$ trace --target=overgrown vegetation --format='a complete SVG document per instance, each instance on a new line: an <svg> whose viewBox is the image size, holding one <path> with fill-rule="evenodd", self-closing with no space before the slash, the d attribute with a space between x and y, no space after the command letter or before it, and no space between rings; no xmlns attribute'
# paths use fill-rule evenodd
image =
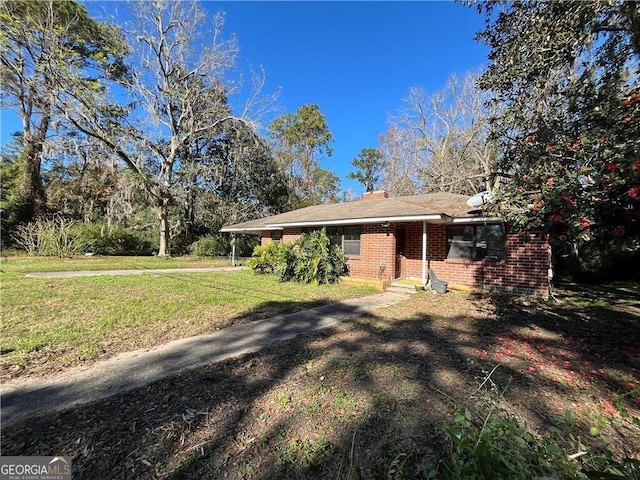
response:
<svg viewBox="0 0 640 480"><path fill-rule="evenodd" d="M38 256L68 258L84 254L115 256L144 256L156 254L158 250L157 236L152 229L127 228L98 221L83 223L57 214L49 218L43 218L18 226L12 236L13 244L28 254ZM176 241L173 248L176 253L189 254L200 257L217 257L229 255L231 251L231 239L222 234L204 236L192 243L182 246ZM255 235L238 235L235 240L236 244L236 257L249 257L258 241Z"/></svg>
<svg viewBox="0 0 640 480"><path fill-rule="evenodd" d="M78 231L74 227L75 222L66 220L64 217L59 216L49 220L40 219L30 223L22 225L17 228L14 238L18 246L24 249L27 253L44 256L73 257L88 250L89 244Z"/></svg>
<svg viewBox="0 0 640 480"><path fill-rule="evenodd" d="M236 235L233 240L226 234L219 234L215 235L208 235L203 237L192 243L189 248L191 254L201 257L221 256L230 254L232 247L231 241L235 241L235 252L237 257L250 257L253 251L260 241L256 235Z"/></svg>
<svg viewBox="0 0 640 480"><path fill-rule="evenodd" d="M109 228L104 223L91 223L83 224L58 215L48 219L43 218L19 226L13 237L15 244L29 254L41 256L53 256L61 258L69 258L86 253L90 253L102 255L150 255L157 250L157 246L144 232L118 227Z"/></svg>
<svg viewBox="0 0 640 480"><path fill-rule="evenodd" d="M272 242L264 246L259 246L255 248L252 258L246 263L257 273L276 275L280 282L293 281L304 283L323 284L338 283L339 277L348 273L346 262L342 249L336 245L332 245L324 229L304 234L293 243Z"/></svg>
<svg viewBox="0 0 640 480"><path fill-rule="evenodd" d="M226 245L222 245L218 238L211 236L207 236L201 238L195 242L191 246L191 254L201 257L210 256L217 256L224 255L227 249Z"/></svg>
<svg viewBox="0 0 640 480"><path fill-rule="evenodd" d="M528 480L532 478L559 479L640 479L640 460L625 456L621 459L615 460L610 450L604 447L594 452L584 445L574 428L576 420L568 409L563 416L555 416L552 424L542 433L534 432L501 406L503 394L489 376L498 366L483 381L476 394L485 384L489 384L489 393L475 407L470 404L459 404L451 419L445 423L442 429L450 444L449 452L438 459L437 465L429 474L429 478L439 478L457 480L487 480L501 478L513 480ZM591 427L590 433L593 437L599 435L598 427Z"/></svg>

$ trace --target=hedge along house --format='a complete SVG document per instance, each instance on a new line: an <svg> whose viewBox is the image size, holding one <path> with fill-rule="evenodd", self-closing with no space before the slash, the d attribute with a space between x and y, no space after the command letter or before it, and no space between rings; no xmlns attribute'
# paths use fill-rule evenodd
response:
<svg viewBox="0 0 640 480"><path fill-rule="evenodd" d="M430 268L440 279L450 282L450 286L460 285L485 290L549 297L549 248L546 235L542 233L514 234L497 218L487 215L481 210L472 210L467 203L470 197L447 193L436 193L390 198L386 191L366 192L362 199L344 203L314 206L225 227L220 231L234 233L253 233L261 236L261 243L294 241L303 233L325 227L332 242L342 245L352 277L377 280L414 279L426 285Z"/></svg>

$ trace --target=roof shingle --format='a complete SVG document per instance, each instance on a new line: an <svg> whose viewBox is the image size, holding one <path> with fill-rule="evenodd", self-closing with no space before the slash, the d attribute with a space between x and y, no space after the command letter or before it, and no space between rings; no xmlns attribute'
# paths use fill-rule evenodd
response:
<svg viewBox="0 0 640 480"><path fill-rule="evenodd" d="M466 203L469 196L442 192L400 197L382 198L368 198L342 203L312 206L276 215L224 227L221 231L228 232L258 231L280 229L286 226L290 227L313 224L330 223L336 225L341 222L350 223L370 223L384 219L388 221L402 218L404 222L410 220L406 217L414 217L419 220L423 217L431 216L438 217L468 217L471 209Z"/></svg>

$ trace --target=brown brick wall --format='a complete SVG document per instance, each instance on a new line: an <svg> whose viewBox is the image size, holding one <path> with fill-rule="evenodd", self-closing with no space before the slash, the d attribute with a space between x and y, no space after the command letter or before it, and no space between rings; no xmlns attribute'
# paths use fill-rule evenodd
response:
<svg viewBox="0 0 640 480"><path fill-rule="evenodd" d="M428 250L427 251L428 267L434 270L440 279L491 291L495 290L521 294L540 296L547 298L549 294L548 285L549 253L546 234L529 234L525 235L507 234L506 257L505 261L471 261L446 259L447 243L447 225L427 225ZM412 234L407 236L406 263L405 275L409 277L420 278L422 274L421 236L422 226L413 224L410 227ZM418 229L420 233L419 242L417 233Z"/></svg>
<svg viewBox="0 0 640 480"><path fill-rule="evenodd" d="M362 230L360 250L360 256L348 258L348 263L351 276L355 277L389 279L394 278L395 268L395 238L392 227L385 228L378 224L372 225L363 225ZM380 268L383 264L384 268Z"/></svg>
<svg viewBox="0 0 640 480"><path fill-rule="evenodd" d="M282 237L281 241L287 243L293 242L298 239L301 235L301 228L291 228L282 230ZM263 231L261 237L261 245L264 246L272 241L271 236L271 231Z"/></svg>
<svg viewBox="0 0 640 480"><path fill-rule="evenodd" d="M296 240L300 237L302 233L302 229L300 228L288 228L290 229L285 229L283 230L282 239L283 242L288 243L294 242Z"/></svg>
<svg viewBox="0 0 640 480"><path fill-rule="evenodd" d="M547 237L543 234L507 234L506 257L505 261L479 261L447 260L447 225L427 224L427 252L428 268L432 268L441 279L490 291L494 290L522 294L549 297L548 280L549 259ZM360 256L348 258L350 273L352 277L394 279L401 273L405 277L422 278L422 223L417 222L384 228L381 224L363 225L361 239ZM396 237L399 229L403 229L406 241L402 259L402 272L396 272ZM294 242L301 234L301 228L283 230L282 242ZM263 245L271 241L269 232L263 232L262 241Z"/></svg>

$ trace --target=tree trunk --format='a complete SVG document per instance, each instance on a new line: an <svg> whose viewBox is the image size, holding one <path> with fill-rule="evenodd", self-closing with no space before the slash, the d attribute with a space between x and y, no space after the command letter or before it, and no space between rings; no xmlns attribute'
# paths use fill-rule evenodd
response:
<svg viewBox="0 0 640 480"><path fill-rule="evenodd" d="M28 222L38 215L44 213L46 202L46 195L41 176L42 151L43 147L42 142L25 135L23 155L23 171L20 189L20 194L24 207L23 214L28 218L23 218L22 221Z"/></svg>
<svg viewBox="0 0 640 480"><path fill-rule="evenodd" d="M165 198L160 198L156 210L160 234L160 238L158 256L169 256L170 254L169 246L170 238L170 233L168 217L168 207L169 201Z"/></svg>

